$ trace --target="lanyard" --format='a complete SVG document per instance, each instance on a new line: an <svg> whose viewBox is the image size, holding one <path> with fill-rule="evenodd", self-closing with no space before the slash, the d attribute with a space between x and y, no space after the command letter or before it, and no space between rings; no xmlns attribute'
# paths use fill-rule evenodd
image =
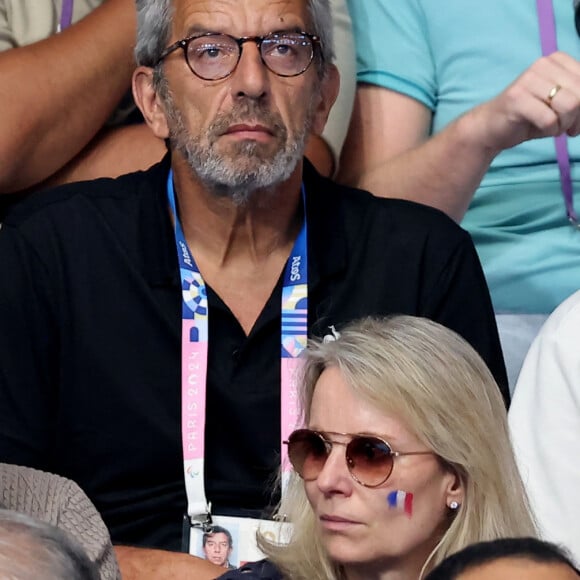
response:
<svg viewBox="0 0 580 580"><path fill-rule="evenodd" d="M580 227L574 207L573 198L573 186L571 177L570 160L566 133L562 135L555 137L555 146L560 175L561 187L566 209L567 216L571 224L576 227ZM536 0L542 50L543 55L546 56L557 51L557 44L555 20L552 0Z"/></svg>
<svg viewBox="0 0 580 580"><path fill-rule="evenodd" d="M57 30L58 33L69 27L72 23L73 5L74 0L63 0L62 2L61 15Z"/></svg>
<svg viewBox="0 0 580 580"><path fill-rule="evenodd" d="M182 441L184 464L184 474L188 504L188 513L192 525L202 527L211 523L211 504L207 502L204 485L204 454L205 414L208 360L208 304L205 284L186 241L177 211L173 181L173 173L171 169L167 181L167 194L175 225L175 238L181 279L182 299L182 378ZM283 442L295 427L298 418L297 375L300 365L299 356L306 346L307 338L307 231L306 221L305 190L302 186L302 195L304 210L304 221L285 268L281 310L281 432L280 445L283 470L288 473L290 468Z"/></svg>

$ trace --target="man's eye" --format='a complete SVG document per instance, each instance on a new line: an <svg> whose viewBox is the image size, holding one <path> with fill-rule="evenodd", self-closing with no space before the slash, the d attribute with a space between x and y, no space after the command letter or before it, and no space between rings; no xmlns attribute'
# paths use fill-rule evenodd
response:
<svg viewBox="0 0 580 580"><path fill-rule="evenodd" d="M205 42L191 46L190 52L190 56L198 60L212 60L230 58L235 51L235 47Z"/></svg>
<svg viewBox="0 0 580 580"><path fill-rule="evenodd" d="M212 59L220 57L223 53L221 47L214 45L208 45L201 47L196 48L196 58L205 58Z"/></svg>
<svg viewBox="0 0 580 580"><path fill-rule="evenodd" d="M278 44L275 49L278 54L283 56L288 54L289 53L293 50L292 47L287 44Z"/></svg>
<svg viewBox="0 0 580 580"><path fill-rule="evenodd" d="M289 40L281 40L276 42L269 46L265 47L267 55L271 57L290 58L297 56L297 50L299 47L295 41Z"/></svg>

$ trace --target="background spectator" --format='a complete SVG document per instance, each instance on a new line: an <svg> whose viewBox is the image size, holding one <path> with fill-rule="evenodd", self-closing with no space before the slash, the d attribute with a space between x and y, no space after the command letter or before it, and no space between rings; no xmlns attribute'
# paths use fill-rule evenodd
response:
<svg viewBox="0 0 580 580"><path fill-rule="evenodd" d="M579 573L563 550L557 546L531 537L521 537L517 538L506 538L473 544L450 556L426 576L425 580L489 580L512 579L541 580L577 580Z"/></svg>
<svg viewBox="0 0 580 580"><path fill-rule="evenodd" d="M155 137L145 124L107 126L106 122L129 89L131 76L135 66L133 54L136 30L135 0L83 0L55 2L47 0L0 0L0 109L2 113L2 131L0 135L0 193L22 190L43 182L47 185L102 176L115 176L129 171L146 168L161 158L165 149L163 141ZM61 16L67 5L73 8L71 26L60 26ZM60 34L56 34L59 27L64 28Z"/></svg>
<svg viewBox="0 0 580 580"><path fill-rule="evenodd" d="M576 562L580 562L580 501L578 493L580 486L580 462L576 460L580 455L580 349L580 292L576 292L553 312L543 327L533 343L525 360L517 385L509 415L509 421L516 457L541 531L546 539L564 545L572 554Z"/></svg>
<svg viewBox="0 0 580 580"><path fill-rule="evenodd" d="M438 207L461 222L472 235L489 284L512 387L528 347L547 315L580 285L579 235L567 218L553 136L562 133L577 135L580 128L580 43L574 25L574 14L572 1L554 1L555 22L549 15L541 19L549 32L554 30L560 52L543 59L537 4L527 0L510 1L436 0L349 0L357 47L358 90L351 127L343 152L342 179L379 195L408 198ZM578 184L574 163L580 156L580 142L575 139L567 141L574 185ZM540 0L543 15L553 2Z"/></svg>
<svg viewBox="0 0 580 580"><path fill-rule="evenodd" d="M0 577L14 580L98 580L99 576L95 564L91 562L78 543L58 528L21 513L0 509Z"/></svg>

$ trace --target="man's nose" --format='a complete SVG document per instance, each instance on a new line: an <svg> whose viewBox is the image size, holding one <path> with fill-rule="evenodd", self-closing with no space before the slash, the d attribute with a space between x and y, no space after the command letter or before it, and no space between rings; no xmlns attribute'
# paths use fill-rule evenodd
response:
<svg viewBox="0 0 580 580"><path fill-rule="evenodd" d="M262 59L259 46L256 42L248 41L243 44L240 49L241 53L240 59L231 79L232 85L232 91L236 97L248 97L254 99L259 99L264 97L269 90L270 74Z"/></svg>

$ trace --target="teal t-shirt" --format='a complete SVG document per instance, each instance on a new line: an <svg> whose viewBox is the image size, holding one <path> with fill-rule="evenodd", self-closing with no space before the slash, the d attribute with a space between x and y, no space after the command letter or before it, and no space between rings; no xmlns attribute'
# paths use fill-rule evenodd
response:
<svg viewBox="0 0 580 580"><path fill-rule="evenodd" d="M412 97L433 111L432 133L436 133L467 110L497 95L542 55L538 19L534 0L349 0L357 52L357 78L359 82L379 85ZM547 138L527 142L503 152L495 159L477 191L462 224L472 235L485 271L496 312L549 313L562 301L580 287L580 232L573 229L567 221L553 139ZM575 30L572 0L554 0L558 48L580 60L580 40ZM577 162L580 158L580 139L568 139L577 210L580 215L580 173ZM448 160L451 165L462 160Z"/></svg>

